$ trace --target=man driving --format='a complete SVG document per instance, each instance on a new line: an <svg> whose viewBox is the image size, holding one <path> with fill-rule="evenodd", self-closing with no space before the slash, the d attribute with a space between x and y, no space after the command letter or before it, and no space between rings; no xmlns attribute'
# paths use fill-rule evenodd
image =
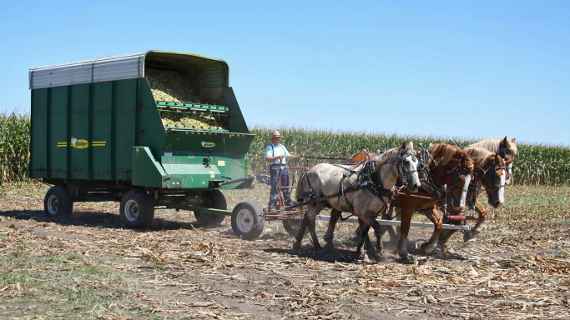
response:
<svg viewBox="0 0 570 320"><path fill-rule="evenodd" d="M279 131L276 130L272 132L271 143L265 148L265 159L269 162L271 191L270 194L269 205L269 209L275 209L277 205L278 196L278 183L280 183L283 194L285 205L289 207L292 203L290 196L289 180L289 176L287 163L287 159L294 157L281 142L281 135Z"/></svg>

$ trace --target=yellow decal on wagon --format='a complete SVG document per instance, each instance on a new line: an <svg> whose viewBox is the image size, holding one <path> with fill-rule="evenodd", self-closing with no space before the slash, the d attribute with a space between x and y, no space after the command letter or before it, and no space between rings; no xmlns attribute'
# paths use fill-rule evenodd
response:
<svg viewBox="0 0 570 320"><path fill-rule="evenodd" d="M73 137L72 136L70 143L66 141L58 141L56 145L57 145L58 148L65 148L69 147L80 150L90 148L88 147L98 148L102 148L106 147L106 141L102 140L94 140L91 142L85 139L80 139Z"/></svg>

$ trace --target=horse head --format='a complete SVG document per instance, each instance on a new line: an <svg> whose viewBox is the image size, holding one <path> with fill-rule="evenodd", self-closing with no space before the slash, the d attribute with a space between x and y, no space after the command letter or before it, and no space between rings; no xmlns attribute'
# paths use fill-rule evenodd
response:
<svg viewBox="0 0 570 320"><path fill-rule="evenodd" d="M451 196L452 204L455 210L462 211L465 207L468 189L470 184L474 168L474 163L469 154L464 151L455 145L445 144L436 144L429 147L434 160L431 164L430 169L432 173L432 177L435 183L440 186L447 185L448 191Z"/></svg>
<svg viewBox="0 0 570 320"><path fill-rule="evenodd" d="M418 172L418 160L416 156L416 152L414 150L413 142L409 141L403 143L400 147L398 151L400 161L398 165L399 176L401 180L405 182L409 191L416 192L421 186L421 184Z"/></svg>
<svg viewBox="0 0 570 320"><path fill-rule="evenodd" d="M506 182L507 172L506 163L505 159L496 153L492 153L486 157L480 166L478 172L479 178L486 190L488 197L488 203L495 208L497 208L505 202L504 194Z"/></svg>
<svg viewBox="0 0 570 320"><path fill-rule="evenodd" d="M512 175L512 164L516 157L518 153L517 143L515 138L508 139L506 135L500 142L499 145L498 153L505 161L507 166L506 179L506 184L510 184L511 179Z"/></svg>

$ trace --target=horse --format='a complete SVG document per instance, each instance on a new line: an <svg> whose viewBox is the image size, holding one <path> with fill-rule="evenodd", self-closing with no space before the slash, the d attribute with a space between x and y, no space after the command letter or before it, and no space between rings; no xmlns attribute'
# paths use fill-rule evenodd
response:
<svg viewBox="0 0 570 320"><path fill-rule="evenodd" d="M505 189L507 172L506 161L503 157L496 153L488 151L487 149L475 147L468 147L463 150L474 160L475 167L472 181L467 194L467 202L468 206L474 208L478 215L476 224L470 232L464 234L464 240L467 241L473 238L479 233L479 229L485 221L487 213L486 209L480 205L477 199L481 192L481 187L484 187L488 198L488 204L495 208L500 207L505 201ZM446 230L440 238L440 245L445 252L445 244L456 230Z"/></svg>
<svg viewBox="0 0 570 320"><path fill-rule="evenodd" d="M504 158L507 166L507 170L506 183L507 185L511 183L513 166L513 162L518 154L518 150L516 140L515 138L508 139L506 135L503 139L486 139L472 144L467 147L472 148L482 148L492 152L496 153Z"/></svg>
<svg viewBox="0 0 570 320"><path fill-rule="evenodd" d="M465 206L468 188L474 168L474 164L468 154L459 147L448 144L432 144L429 148L420 154L421 189L419 193L400 192L396 197L393 206L398 212L401 218L400 232L398 248L401 261L407 263L413 262L413 257L407 252L407 239L414 212L422 212L434 225L434 230L428 242L424 243L420 250L427 254L433 253L443 230L443 213L441 209L446 199L458 199L452 203L452 210L457 212L463 210ZM339 217L332 215L331 220L333 227ZM356 232L367 236L368 229ZM444 184L447 188L444 191Z"/></svg>
<svg viewBox="0 0 570 320"><path fill-rule="evenodd" d="M364 226L372 226L377 237L381 235L381 229L376 217L389 206L393 193L393 189L400 178L410 190L417 190L421 185L418 174L417 167L418 163L412 142L405 142L398 148L391 149L374 159L365 161L355 167L344 165L337 165L325 163L318 164L310 169L302 176L297 185L296 196L298 203L306 203L307 207L293 247L294 251L300 249L306 228L308 228L313 242L313 247L317 250L321 248L315 231L315 219L322 209L328 207L332 209L331 216L339 215L343 212L349 212L358 218L360 223ZM356 253L359 257L364 239L361 237L361 241L357 245ZM378 252L382 251L380 238L378 238Z"/></svg>

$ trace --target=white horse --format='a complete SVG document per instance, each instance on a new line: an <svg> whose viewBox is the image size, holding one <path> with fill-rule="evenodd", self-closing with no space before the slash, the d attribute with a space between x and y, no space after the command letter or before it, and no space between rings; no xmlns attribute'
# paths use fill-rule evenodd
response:
<svg viewBox="0 0 570 320"><path fill-rule="evenodd" d="M354 167L321 163L311 168L299 181L297 188L297 201L307 206L301 227L296 235L295 250L300 249L307 226L315 249L321 249L315 230L315 219L322 209L328 207L332 209L331 216L336 216L342 212L349 212L358 217L363 230L370 226L374 229L377 240L378 252L382 251L381 235L382 231L376 219L379 213L383 213L391 202L393 189L399 178L405 183L410 191L416 191L421 185L417 169L418 163L412 142L408 142L397 148L391 149L374 159ZM360 254L365 235L361 234L361 239L357 247L356 254ZM329 229L334 229L334 225L329 224Z"/></svg>
<svg viewBox="0 0 570 320"><path fill-rule="evenodd" d="M515 138L508 139L506 135L503 139L486 139L470 145L469 144L468 148L480 148L485 149L491 152L496 153L501 156L506 161L507 167L506 184L510 184L513 172L513 162L518 154L518 150L516 140Z"/></svg>

